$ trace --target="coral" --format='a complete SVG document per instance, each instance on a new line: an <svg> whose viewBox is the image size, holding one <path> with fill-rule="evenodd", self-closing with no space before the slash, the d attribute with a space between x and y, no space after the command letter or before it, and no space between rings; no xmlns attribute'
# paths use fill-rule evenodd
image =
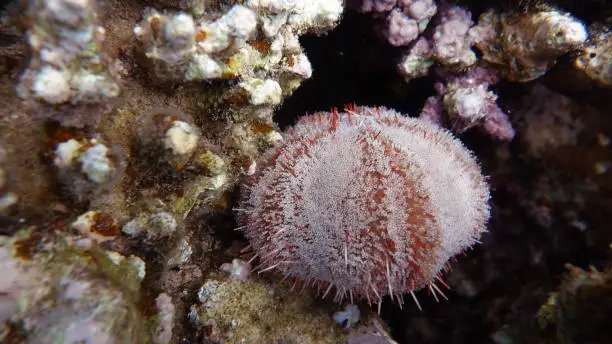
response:
<svg viewBox="0 0 612 344"><path fill-rule="evenodd" d="M388 109L359 107L345 112L320 113L302 118L288 133L280 146L267 151L258 162L258 171L249 178L243 190L238 212L245 233L261 262L260 271L276 269L284 275L317 287L326 295L335 287L335 300L357 296L380 303L383 296L389 295L395 300L403 301L403 294L427 286L434 294L438 291L435 280L450 257L471 246L484 229L489 216L488 187L472 154L447 132L425 121L408 118Z"/></svg>
<svg viewBox="0 0 612 344"><path fill-rule="evenodd" d="M458 6L452 6L446 2L441 2L438 12L429 34L422 36L407 49L398 65L398 70L405 78L407 82L413 79L426 76L431 66L437 61L450 71L461 72L474 65L478 61L471 47L475 38L470 29L473 24L470 11Z"/></svg>
<svg viewBox="0 0 612 344"><path fill-rule="evenodd" d="M366 13L369 12L387 12L392 10L397 4L397 0L358 0L352 1L348 0L348 6L353 9L357 9L358 11Z"/></svg>
<svg viewBox="0 0 612 344"><path fill-rule="evenodd" d="M120 173L122 161L117 151L111 151L105 144L101 142L101 138L95 136L89 139L78 133L65 141L51 144L56 147L52 152L54 169L58 183L67 191L67 197L79 203L85 202L94 195L101 194L113 184ZM63 138L64 128L58 137L50 136L49 141Z"/></svg>
<svg viewBox="0 0 612 344"><path fill-rule="evenodd" d="M181 223L180 219L184 219L192 209L202 202L206 203L222 195L231 184L232 169L230 156L219 145L211 143L205 135L208 134L218 142L216 131L207 133L196 123L196 119L175 108L158 108L149 113L143 113L136 117L138 125L134 130L134 144L130 169L138 172L133 175L134 184L148 188L170 206L153 209L134 216L134 221L124 228L124 232L137 236L144 232L145 241L154 241L167 236L169 228L182 227L171 225L160 231L154 223L147 224L149 216L160 211L167 213Z"/></svg>
<svg viewBox="0 0 612 344"><path fill-rule="evenodd" d="M474 37L474 44L483 54L484 60L494 64L500 65L509 80L524 82L536 79L546 73L555 63L557 58L563 54L581 47L587 39L587 30L582 22L568 14L553 10L544 10L536 11L526 14L496 13L493 9L481 14L477 25L470 30L470 35Z"/></svg>
<svg viewBox="0 0 612 344"><path fill-rule="evenodd" d="M11 206L17 203L18 199L17 195L12 192L8 191L8 180L7 173L4 169L3 166L5 155L6 154L1 145L0 148L0 214L7 213L10 209Z"/></svg>
<svg viewBox="0 0 612 344"><path fill-rule="evenodd" d="M144 22L134 28L134 33L141 43L147 58L152 61L157 74L169 73L172 74L179 72L184 73L191 58L191 54L195 47L196 39L195 41L196 25L192 16L185 13L181 13L163 16L155 10L150 10L145 16Z"/></svg>
<svg viewBox="0 0 612 344"><path fill-rule="evenodd" d="M108 148L102 144L94 143L94 145L88 148L79 156L78 160L80 163L82 172L86 174L88 179L96 183L102 183L107 181L112 175L115 169L112 162L107 155L108 151Z"/></svg>
<svg viewBox="0 0 612 344"><path fill-rule="evenodd" d="M359 1L348 2L348 7L363 12L373 12L375 17L383 17L384 21L381 31L391 45L398 46L404 46L408 48L398 66L399 72L404 75L407 81L426 75L430 67L437 62L454 71L462 71L475 64L477 59L471 48L473 41L477 38L469 31L473 24L470 12L462 7L456 6L446 1L441 1L438 6L433 0L405 0L391 1L387 0L375 1L365 0Z"/></svg>
<svg viewBox="0 0 612 344"><path fill-rule="evenodd" d="M35 343L66 342L93 342L104 343L125 342L138 343L147 342L148 334L142 324L145 319L135 305L139 301L140 284L144 276L144 262L135 256L125 257L115 252L103 250L89 239L67 236L61 233L48 232L43 228L25 228L10 238L0 238L0 271L3 277L0 283L1 303L0 319L21 326L26 342ZM0 336L3 342L10 339L10 334L2 330Z"/></svg>
<svg viewBox="0 0 612 344"><path fill-rule="evenodd" d="M363 0L356 0L354 1L349 1L348 7L355 9L361 12L373 12L376 17L384 18L384 20L380 25L380 30L390 44L396 46L407 46L417 38L425 30L431 19L436 13L437 7L433 0L383 0L379 1Z"/></svg>
<svg viewBox="0 0 612 344"><path fill-rule="evenodd" d="M417 22L404 14L401 10L396 8L387 16L387 29L384 31L389 43L395 46L403 46L407 45L418 37L419 33L419 30Z"/></svg>
<svg viewBox="0 0 612 344"><path fill-rule="evenodd" d="M226 164L224 160L219 156L210 151L204 151L198 158L199 161L211 175L218 175L224 172L226 168Z"/></svg>
<svg viewBox="0 0 612 344"><path fill-rule="evenodd" d="M562 344L597 342L599 338L604 338L609 335L607 321L610 316L612 308L612 270L599 271L592 267L587 271L568 265L569 272L558 293L554 296L555 324L557 328L557 335Z"/></svg>
<svg viewBox="0 0 612 344"><path fill-rule="evenodd" d="M457 6L452 6L445 4L440 10L439 21L435 27L432 39L432 53L436 60L448 67L457 70L461 70L473 65L476 61L475 53L471 50L472 38L467 32L473 24L471 17L471 13L465 9Z"/></svg>
<svg viewBox="0 0 612 344"><path fill-rule="evenodd" d="M431 66L435 64L435 59L432 54L431 49L431 44L425 37L420 37L402 58L398 66L398 70L405 78L407 82L413 79L419 78L427 75Z"/></svg>
<svg viewBox="0 0 612 344"><path fill-rule="evenodd" d="M243 154L244 158L243 168L247 173L255 167L255 158L258 157L261 151L282 141L282 136L273 125L270 125L257 121L249 123L242 123L233 127L231 133L225 138L227 146L231 147L239 151Z"/></svg>
<svg viewBox="0 0 612 344"><path fill-rule="evenodd" d="M254 105L260 105L265 104L276 105L280 103L281 101L282 90L278 82L270 79L263 80L259 79L253 79L248 82L243 82L239 84L247 93L249 95L250 103Z"/></svg>
<svg viewBox="0 0 612 344"><path fill-rule="evenodd" d="M550 293L548 298L528 321L517 323L506 328L502 335L508 340L514 342L532 341L542 343L574 344L579 343L606 343L609 338L609 329L608 320L611 314L612 306L612 273L610 269L599 270L591 266L588 270L566 264L567 272L562 282L556 291Z"/></svg>
<svg viewBox="0 0 612 344"><path fill-rule="evenodd" d="M210 142L192 117L175 108L158 108L149 113L143 113L137 116L138 125L134 130L134 144L130 169L139 172L134 174L134 184L150 188L171 205L171 208L163 207L153 212L162 210L177 219L185 217L199 202L206 202L219 196L230 184L229 173L231 173L227 154L218 146ZM138 236L142 233L146 233L143 237L146 241L157 240L166 235L161 235L154 224L146 224L151 213L145 212L124 229L125 233Z"/></svg>
<svg viewBox="0 0 612 344"><path fill-rule="evenodd" d="M153 337L155 344L169 344L171 342L176 314L176 310L171 297L165 293L161 293L155 300L155 303L158 310L158 323Z"/></svg>
<svg viewBox="0 0 612 344"><path fill-rule="evenodd" d="M249 276L251 272L251 267L249 263L245 261L238 259L233 259L231 263L225 263L221 265L220 270L229 273L230 279L242 281L246 281Z"/></svg>
<svg viewBox="0 0 612 344"><path fill-rule="evenodd" d="M350 328L354 325L358 323L360 319L360 312L358 307L354 304L347 304L344 310L334 313L333 316L334 321L340 325L344 325L346 328Z"/></svg>
<svg viewBox="0 0 612 344"><path fill-rule="evenodd" d="M54 164L63 175L77 169L86 176L89 181L100 184L109 180L113 175L115 171L115 164L108 156L109 150L105 145L100 143L95 139L78 141L73 138L58 144L55 150L55 155Z"/></svg>
<svg viewBox="0 0 612 344"><path fill-rule="evenodd" d="M172 9L176 9L188 12L195 16L199 16L203 15L206 11L219 6L220 4L220 0L145 0L144 2L151 5L155 5L156 8Z"/></svg>
<svg viewBox="0 0 612 344"><path fill-rule="evenodd" d="M557 148L566 145L575 145L579 134L584 129L584 124L581 122L578 105L572 102L571 99L555 92L540 84L535 84L530 93L521 99L521 104L515 112L515 115L521 129L521 141L526 145L527 151L530 155L538 157L542 155L545 151Z"/></svg>
<svg viewBox="0 0 612 344"><path fill-rule="evenodd" d="M48 129L46 142L47 150L43 153L52 160L52 170L55 175L55 179L63 191L63 197L84 205L92 199L105 193L116 183L121 175L124 161L119 150L108 148L108 142L98 134L88 134L84 131L78 129L59 126Z"/></svg>
<svg viewBox="0 0 612 344"><path fill-rule="evenodd" d="M146 14L142 24L134 28L134 33L142 44L147 58L162 66L156 68L159 75L166 72L162 69L169 69L170 77L186 78L190 80L197 79L209 79L220 78L224 72L222 68L225 64L215 59L210 55L221 52L231 47L234 52L244 47L249 39L254 36L257 23L257 18L254 11L242 5L236 5L224 15L215 21L209 22L204 21L197 26L191 15L184 13L162 15L153 10ZM229 67L226 67L225 73L232 73Z"/></svg>
<svg viewBox="0 0 612 344"><path fill-rule="evenodd" d="M290 93L302 79L310 78L311 70L310 64L296 37L307 32L322 32L335 25L342 12L342 1L336 0L297 1L249 0L231 7L226 13L210 14L197 20L190 14L180 12L163 14L151 9L146 13L143 22L134 28L134 32L140 43L140 48L146 59L153 67L155 76L163 80L206 80L224 78L237 78L241 80L239 86L248 92L251 105L280 104L281 93Z"/></svg>
<svg viewBox="0 0 612 344"><path fill-rule="evenodd" d="M212 176L200 176L184 184L185 194L179 195L172 199L172 204L176 211L184 217L187 217L193 209L197 209L200 204L215 204L214 202L226 192L231 185L228 174L223 173Z"/></svg>
<svg viewBox="0 0 612 344"><path fill-rule="evenodd" d="M186 238L183 238L175 248L174 251L169 253L168 256L169 257L166 263L170 268L175 267L185 263L190 259L193 253L193 249Z"/></svg>
<svg viewBox="0 0 612 344"><path fill-rule="evenodd" d="M384 18L384 22L380 25L382 33L391 45L398 46L407 46L417 38L424 31L432 17L436 14L437 6L433 0L384 0L380 1L362 0L357 0L349 3L348 6L361 12L373 12L376 17Z"/></svg>
<svg viewBox="0 0 612 344"><path fill-rule="evenodd" d="M178 222L173 215L166 212L161 211L151 214L140 214L137 219L134 219L126 223L121 229L122 232L131 236L142 236L146 241L166 240L173 236L179 226Z"/></svg>
<svg viewBox="0 0 612 344"><path fill-rule="evenodd" d="M193 152L197 145L199 140L199 135L196 129L188 123L183 121L179 120L172 122L172 125L165 133L164 145L168 148L175 154L182 155L188 154Z"/></svg>
<svg viewBox="0 0 612 344"><path fill-rule="evenodd" d="M119 231L116 220L108 214L98 211L88 211L77 218L71 225L72 228L77 230L82 234L99 243L115 239L119 235Z"/></svg>
<svg viewBox="0 0 612 344"><path fill-rule="evenodd" d="M470 11L441 0L430 34L426 33L409 46L398 66L399 71L407 81L427 75L429 68L436 62L441 63L449 72L463 72L477 63L477 57L472 49L473 45L483 53L483 60L502 70L505 77L512 81L530 81L543 75L555 64L558 57L565 53L581 48L587 38L586 28L583 23L569 15L555 10L535 10L528 13L500 13L490 10L482 14L477 25L473 26ZM597 80L605 79L605 51L593 44L590 49L601 49L602 55L583 54L576 62L576 66ZM598 44L605 46L603 37ZM595 59L589 62L590 57Z"/></svg>
<svg viewBox="0 0 612 344"><path fill-rule="evenodd" d="M202 285L198 295L200 303L192 306L190 316L195 326L204 330L208 335L206 339L222 338L227 343L241 343L290 342L311 344L320 343L347 343L347 333L332 320L332 311L322 307L315 307L316 299L306 294L299 294L285 285L271 285L256 278L251 278L245 282L212 276ZM372 316L367 314L362 316L361 322L366 325L370 325Z"/></svg>
<svg viewBox="0 0 612 344"><path fill-rule="evenodd" d="M102 54L102 45L106 30L97 23L96 6L91 0L55 0L49 1L29 0L26 14L31 24L28 28L28 41L33 52L28 69L22 75L18 89L21 97L52 105L69 103L74 104L95 104L107 102L118 96L121 89L109 70L107 58ZM76 125L83 124L82 119L75 117L79 116L64 108L59 112L48 106L44 106L40 114L61 120L65 125ZM96 123L98 119L96 115L84 123Z"/></svg>
<svg viewBox="0 0 612 344"><path fill-rule="evenodd" d="M347 344L398 344L398 342L394 341L383 326L379 320L374 318L371 325L367 326L361 326L358 328L350 331L349 336L347 340Z"/></svg>
<svg viewBox="0 0 612 344"><path fill-rule="evenodd" d="M421 118L440 124L445 113L451 123L451 127L453 131L461 133L475 126L479 126L490 135L501 140L511 140L514 136L515 132L507 116L496 103L497 95L488 88L499 80L496 71L491 68L477 66L462 74L456 75L441 71L439 72L446 83L439 82L435 85L438 96L433 96L428 99L421 113Z"/></svg>
<svg viewBox="0 0 612 344"><path fill-rule="evenodd" d="M192 118L178 109L162 108L156 110L149 114L144 114L140 116L139 120L141 124L136 130L139 155L141 155L146 164L150 164L150 159L155 158L159 162L155 170L164 171L173 171L182 170L188 166L195 165L194 160L194 156L206 149L207 143L202 136L200 131L194 123ZM151 167L145 166L137 167L140 169L147 169Z"/></svg>
<svg viewBox="0 0 612 344"><path fill-rule="evenodd" d="M594 25L590 30L590 38L585 47L581 48L581 54L574 62L575 67L584 72L590 78L603 85L612 86L612 33L609 27L603 27L600 25Z"/></svg>

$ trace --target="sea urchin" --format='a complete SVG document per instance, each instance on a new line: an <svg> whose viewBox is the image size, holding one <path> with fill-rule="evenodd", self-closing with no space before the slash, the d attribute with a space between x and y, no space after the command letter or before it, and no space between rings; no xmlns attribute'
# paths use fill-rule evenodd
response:
<svg viewBox="0 0 612 344"><path fill-rule="evenodd" d="M335 300L358 297L380 304L381 298L387 295L403 304L403 294L428 286L434 295L441 293L435 282L451 257L474 244L485 229L489 214L489 188L472 154L447 131L422 120L405 117L392 110L383 108L353 107L340 114L336 111L303 117L286 135L282 144L265 152L258 162L258 169L244 185L238 210L243 231L261 262L260 271L277 270L285 276L318 288L325 296L335 288Z"/></svg>

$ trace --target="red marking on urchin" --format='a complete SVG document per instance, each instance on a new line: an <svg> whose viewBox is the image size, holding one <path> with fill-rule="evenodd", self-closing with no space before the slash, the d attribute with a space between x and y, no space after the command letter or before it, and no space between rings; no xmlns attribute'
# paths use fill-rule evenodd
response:
<svg viewBox="0 0 612 344"><path fill-rule="evenodd" d="M334 107L331 111L332 115L331 122L331 126L330 130L334 131L337 129L338 119L339 118L338 109Z"/></svg>
<svg viewBox="0 0 612 344"><path fill-rule="evenodd" d="M280 148L268 150L259 160L257 172L248 179L242 193L238 211L245 233L260 261L260 271L275 270L295 280L294 285L302 281L302 287L315 286L326 297L335 287L334 300L355 296L379 303L387 295L401 303L404 293L410 293L419 307L414 290L426 287L435 296L444 296L435 283L443 283L439 274L446 269L449 259L474 244L485 227L489 214L487 185L473 156L448 132L426 122L404 117L391 110L347 105L344 112L318 113L300 119L294 128L288 132Z"/></svg>

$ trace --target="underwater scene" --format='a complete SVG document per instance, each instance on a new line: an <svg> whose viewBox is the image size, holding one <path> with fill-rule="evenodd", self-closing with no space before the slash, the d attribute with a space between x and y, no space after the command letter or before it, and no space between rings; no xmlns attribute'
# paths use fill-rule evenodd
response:
<svg viewBox="0 0 612 344"><path fill-rule="evenodd" d="M87 344L612 344L612 1L606 0L12 0L0 2L0 343Z"/></svg>

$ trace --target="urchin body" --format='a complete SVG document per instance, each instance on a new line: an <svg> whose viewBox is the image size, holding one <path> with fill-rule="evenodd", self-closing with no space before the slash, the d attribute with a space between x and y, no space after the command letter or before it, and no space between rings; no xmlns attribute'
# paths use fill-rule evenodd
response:
<svg viewBox="0 0 612 344"><path fill-rule="evenodd" d="M281 145L266 152L258 162L257 172L249 178L242 192L239 214L245 234L261 262L261 270L276 270L287 276L319 288L324 296L333 290L336 299L359 297L378 303L385 294L401 302L403 294L427 286L435 292L435 281L451 257L474 244L485 229L489 214L489 189L478 165L471 153L448 132L428 122L403 116L389 109L358 107L343 112L322 113L302 118L286 135Z"/></svg>

